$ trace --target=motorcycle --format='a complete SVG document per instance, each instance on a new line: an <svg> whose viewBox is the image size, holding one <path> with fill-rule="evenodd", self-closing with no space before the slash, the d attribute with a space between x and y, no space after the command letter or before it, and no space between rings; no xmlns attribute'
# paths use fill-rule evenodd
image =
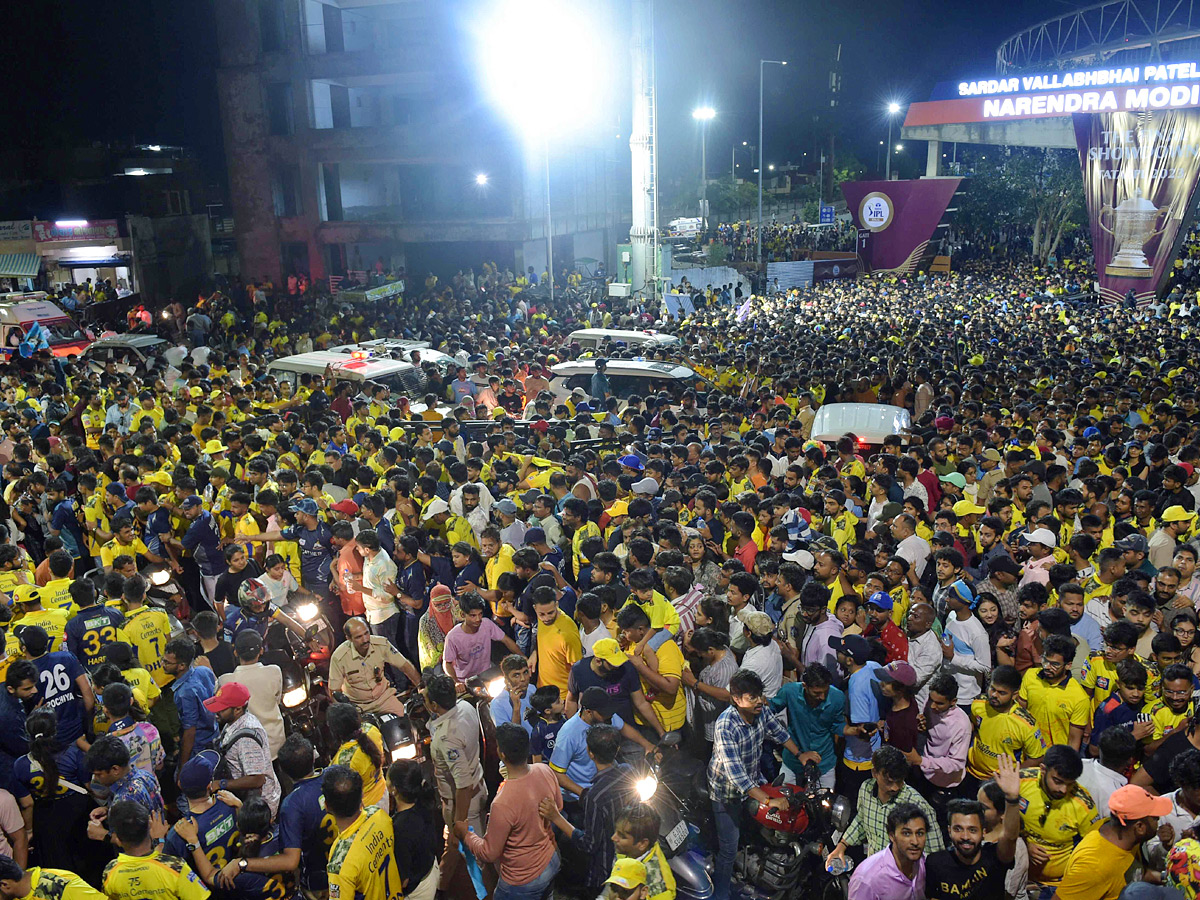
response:
<svg viewBox="0 0 1200 900"><path fill-rule="evenodd" d="M827 871L824 864L827 847L831 846L834 831L844 831L852 816L849 800L820 785L820 770L811 761L804 766L801 785L769 784L761 787L770 799L783 798L788 801L787 809L779 810L750 798L746 799L746 812L758 825L757 831L743 832L743 843L735 860L735 877L773 900L796 900L801 897L817 900L840 900L846 896L849 880L848 870L835 873Z"/></svg>
<svg viewBox="0 0 1200 900"><path fill-rule="evenodd" d="M691 793L688 787L693 784L697 773L694 769L702 764L673 750L681 742L679 733L670 733L658 743L657 760L647 758L633 787L640 800L653 807L660 817L659 843L675 878L677 896L683 900L710 900L714 893L711 871L711 858L700 851L700 830L696 825L697 817L692 814Z"/></svg>
<svg viewBox="0 0 1200 900"><path fill-rule="evenodd" d="M480 722L480 760L484 769L485 781L493 797L503 778L503 774L496 739L496 728L491 713L491 700L499 696L505 691L505 680L498 667L493 666L484 672L468 678L464 684L466 692L463 698L475 706Z"/></svg>

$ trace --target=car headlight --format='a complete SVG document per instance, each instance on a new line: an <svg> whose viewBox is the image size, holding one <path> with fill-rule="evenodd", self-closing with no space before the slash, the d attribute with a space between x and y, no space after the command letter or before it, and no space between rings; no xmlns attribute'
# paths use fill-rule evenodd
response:
<svg viewBox="0 0 1200 900"><path fill-rule="evenodd" d="M285 708L291 709L302 705L308 699L307 690L304 685L300 685L284 693L282 697L282 703Z"/></svg>
<svg viewBox="0 0 1200 900"><path fill-rule="evenodd" d="M490 698L495 698L501 695L505 690L505 681L503 676L492 679L486 684L486 692Z"/></svg>
<svg viewBox="0 0 1200 900"><path fill-rule="evenodd" d="M658 783L656 777L651 775L640 778L635 782L634 787L637 794L642 802L646 802L653 798L656 792Z"/></svg>
<svg viewBox="0 0 1200 900"><path fill-rule="evenodd" d="M307 623L316 618L319 614L319 607L314 603L305 603L300 605L296 609L296 617L303 623Z"/></svg>
<svg viewBox="0 0 1200 900"><path fill-rule="evenodd" d="M165 569L161 569L154 571L149 575L149 579L152 585L160 587L164 585L170 581L170 573Z"/></svg>
<svg viewBox="0 0 1200 900"><path fill-rule="evenodd" d="M393 749L391 756L392 761L404 759L415 759L417 752L416 744L408 743L399 746Z"/></svg>

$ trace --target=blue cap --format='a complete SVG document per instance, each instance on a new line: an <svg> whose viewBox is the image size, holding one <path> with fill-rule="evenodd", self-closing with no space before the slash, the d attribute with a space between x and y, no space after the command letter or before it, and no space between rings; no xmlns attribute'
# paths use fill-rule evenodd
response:
<svg viewBox="0 0 1200 900"><path fill-rule="evenodd" d="M315 501L310 498L303 498L291 504L290 509L293 512L301 513L314 516L318 515L319 510Z"/></svg>
<svg viewBox="0 0 1200 900"><path fill-rule="evenodd" d="M219 761L219 755L216 750L207 749L193 755L181 768L179 776L179 786L186 793L195 793L212 782L215 771Z"/></svg>
<svg viewBox="0 0 1200 900"><path fill-rule="evenodd" d="M1094 426L1090 426L1083 431L1083 438L1089 440L1093 438L1098 438L1102 437L1100 430Z"/></svg>
<svg viewBox="0 0 1200 900"><path fill-rule="evenodd" d="M123 499L127 498L126 490L124 486L117 482L113 482L108 485L106 489L106 493L118 496Z"/></svg>
<svg viewBox="0 0 1200 900"><path fill-rule="evenodd" d="M191 495L183 500L180 505L181 509L191 509L202 505L203 501L202 498L196 495Z"/></svg>
<svg viewBox="0 0 1200 900"><path fill-rule="evenodd" d="M526 546L545 542L546 540L544 529L536 527L527 530L524 537L524 542Z"/></svg>
<svg viewBox="0 0 1200 900"><path fill-rule="evenodd" d="M876 591L867 598L866 605L873 605L883 610L891 610L893 607L893 598L887 593L883 591Z"/></svg>
<svg viewBox="0 0 1200 900"><path fill-rule="evenodd" d="M644 470L644 465L639 457L633 454L628 454L618 458L618 463L624 466L640 471Z"/></svg>

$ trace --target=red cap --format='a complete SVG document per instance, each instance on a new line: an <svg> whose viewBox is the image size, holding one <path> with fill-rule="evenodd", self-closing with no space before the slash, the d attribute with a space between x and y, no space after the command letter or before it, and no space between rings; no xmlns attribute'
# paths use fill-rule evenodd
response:
<svg viewBox="0 0 1200 900"><path fill-rule="evenodd" d="M544 420L539 420L533 422L530 426L531 430L539 432L543 434L547 433L550 425Z"/></svg>
<svg viewBox="0 0 1200 900"><path fill-rule="evenodd" d="M357 515L359 508L358 504L352 500L348 499L344 499L334 504L330 507L334 511L351 516Z"/></svg>
<svg viewBox="0 0 1200 900"><path fill-rule="evenodd" d="M223 710L242 707L247 705L250 698L250 692L246 686L237 682L228 682L220 687L214 696L203 701L205 708L211 712L215 713Z"/></svg>

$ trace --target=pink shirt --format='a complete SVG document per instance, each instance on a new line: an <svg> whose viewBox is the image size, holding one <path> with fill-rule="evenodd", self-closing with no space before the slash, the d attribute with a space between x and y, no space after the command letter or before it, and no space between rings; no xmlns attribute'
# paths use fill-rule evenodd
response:
<svg viewBox="0 0 1200 900"><path fill-rule="evenodd" d="M504 639L503 633L493 620L484 618L477 632L472 634L465 631L461 623L454 626L445 638L443 659L450 665L456 678L460 681L481 673L491 666L491 643Z"/></svg>
<svg viewBox="0 0 1200 900"><path fill-rule="evenodd" d="M482 838L472 832L467 835L467 847L483 862L499 862L500 877L509 885L522 885L533 881L547 868L557 849L552 827L539 813L539 803L544 798L553 799L558 808L562 809L562 795L556 776L547 764L536 763L529 766L528 774L516 780L506 780L501 784L491 805L486 837Z"/></svg>

